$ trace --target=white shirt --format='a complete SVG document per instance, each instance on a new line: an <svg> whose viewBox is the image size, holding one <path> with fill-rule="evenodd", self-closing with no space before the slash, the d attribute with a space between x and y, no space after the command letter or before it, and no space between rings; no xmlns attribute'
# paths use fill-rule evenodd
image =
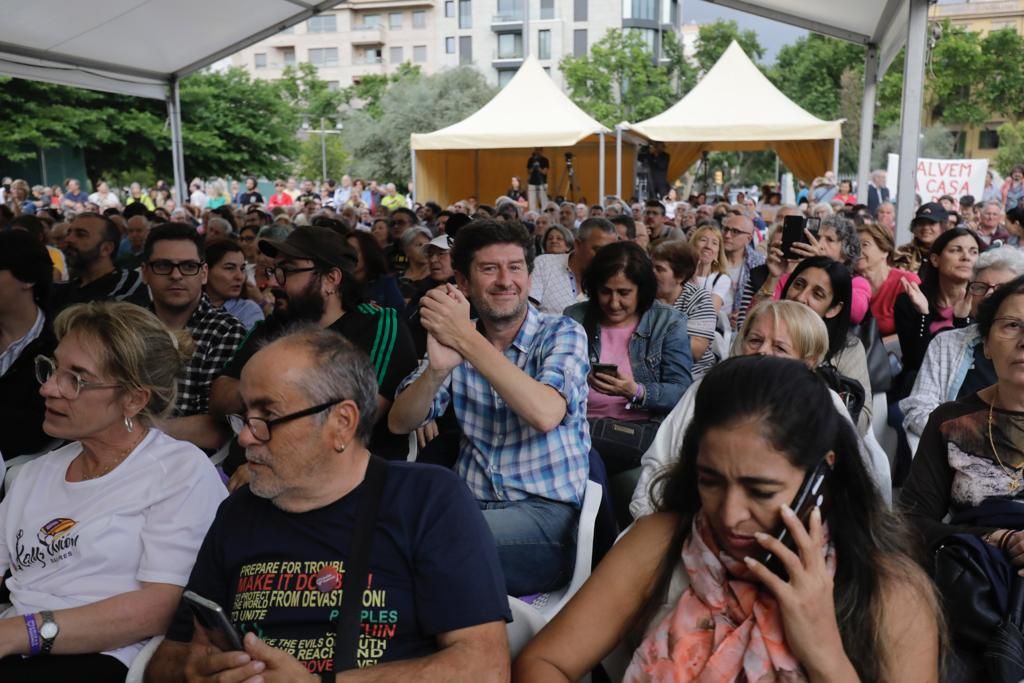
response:
<svg viewBox="0 0 1024 683"><path fill-rule="evenodd" d="M539 309L543 312L557 315L561 315L568 306L587 299L568 264L569 254L545 254L537 257L534 262L534 269L531 275L531 286L529 297L537 303Z"/></svg>
<svg viewBox="0 0 1024 683"><path fill-rule="evenodd" d="M82 450L81 442L74 442L25 464L0 507L0 574L10 568L14 574L7 582L13 605L4 613L4 617L77 607L142 588L142 582L165 583L185 587L201 543L227 490L206 455L192 444L172 438L152 428L140 444L116 469L96 479L80 482L66 482L67 467ZM104 653L115 657L129 667L144 641Z"/></svg>
<svg viewBox="0 0 1024 683"><path fill-rule="evenodd" d="M95 192L88 196L88 201L98 205L100 209L115 208L120 208L121 203L117 196L112 192L108 192L105 196L100 194L99 192Z"/></svg>
<svg viewBox="0 0 1024 683"><path fill-rule="evenodd" d="M23 337L15 341L2 351L0 351L0 377L5 374L20 356L23 350L30 344L39 337L43 329L45 322L45 314L37 306L37 315L34 324Z"/></svg>
<svg viewBox="0 0 1024 683"><path fill-rule="evenodd" d="M196 190L191 193L189 203L193 206L200 208L206 208L209 201L208 196L201 190Z"/></svg>
<svg viewBox="0 0 1024 683"><path fill-rule="evenodd" d="M728 312L732 310L733 298L732 278L728 274L715 272L705 276L699 276L695 277L695 282L704 289L713 295L717 295L722 302L720 309Z"/></svg>

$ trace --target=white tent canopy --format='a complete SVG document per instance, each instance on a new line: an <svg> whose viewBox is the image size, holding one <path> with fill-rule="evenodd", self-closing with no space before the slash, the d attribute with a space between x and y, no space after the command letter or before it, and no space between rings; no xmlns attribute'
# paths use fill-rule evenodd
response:
<svg viewBox="0 0 1024 683"><path fill-rule="evenodd" d="M341 0L175 0L163 3L158 0L34 0L7 4L0 27L0 74L97 90L167 100L171 123L176 188L180 195L185 190L177 89L178 79L338 4Z"/></svg>
<svg viewBox="0 0 1024 683"><path fill-rule="evenodd" d="M533 56L526 59L510 82L484 106L463 120L437 131L411 135L415 187L418 195L436 199L443 204L471 194L486 200L506 192L510 175L524 175L529 150L535 147L553 148L576 155L575 172L580 190L600 187L596 200L606 193L605 180L606 173L605 134L612 132L581 109L556 85ZM548 181L549 193L570 195L560 190L567 181L559 160L546 150L551 166ZM598 177L592 177L595 168Z"/></svg>
<svg viewBox="0 0 1024 683"><path fill-rule="evenodd" d="M833 167L835 142L840 138L842 121L824 121L810 114L779 91L748 57L734 40L715 64L692 90L671 108L649 119L629 125L630 129L649 139L667 143L671 158L669 177L677 177L707 150L748 150L774 148L790 170L807 181Z"/></svg>

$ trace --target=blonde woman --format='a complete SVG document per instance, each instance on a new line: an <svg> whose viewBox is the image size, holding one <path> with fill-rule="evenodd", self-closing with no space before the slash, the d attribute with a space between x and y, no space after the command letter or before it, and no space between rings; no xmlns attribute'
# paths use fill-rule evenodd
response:
<svg viewBox="0 0 1024 683"><path fill-rule="evenodd" d="M697 268L694 280L697 284L711 294L716 315L722 310L731 311L733 302L732 281L727 272L727 262L720 230L713 225L704 225L696 229L691 236L690 242L697 254Z"/></svg>

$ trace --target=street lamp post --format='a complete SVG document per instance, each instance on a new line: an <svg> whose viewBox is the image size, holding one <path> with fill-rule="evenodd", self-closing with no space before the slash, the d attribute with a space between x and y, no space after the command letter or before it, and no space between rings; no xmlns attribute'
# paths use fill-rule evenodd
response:
<svg viewBox="0 0 1024 683"><path fill-rule="evenodd" d="M322 171L321 182L326 182L327 177L326 140L327 134L341 134L344 125L340 121L335 124L335 130L326 130L326 117L320 116L320 126L318 130L314 130L310 129L308 117L304 117L302 127L305 130L309 133L319 133L321 140L321 165Z"/></svg>

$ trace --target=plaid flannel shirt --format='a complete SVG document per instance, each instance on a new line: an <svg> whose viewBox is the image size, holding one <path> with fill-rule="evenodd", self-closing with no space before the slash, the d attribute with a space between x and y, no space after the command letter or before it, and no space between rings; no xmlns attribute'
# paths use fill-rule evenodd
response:
<svg viewBox="0 0 1024 683"><path fill-rule="evenodd" d="M207 413L211 386L214 379L223 368L247 334L246 329L239 320L222 309L213 306L204 293L199 304L186 325L193 339L194 353L178 378L178 393L176 401L174 415L180 417Z"/></svg>
<svg viewBox="0 0 1024 683"><path fill-rule="evenodd" d="M589 471L590 434L586 419L589 365L586 334L579 324L567 317L541 313L530 304L526 318L513 342L504 352L505 357L532 378L557 390L566 400L567 410L562 422L552 431L542 434L510 409L486 378L467 362L455 367L435 397L424 423L441 417L452 401L462 433L456 470L479 501L521 501L533 496L580 506ZM399 389L399 394L426 370L429 361L425 358L414 373L405 379Z"/></svg>

